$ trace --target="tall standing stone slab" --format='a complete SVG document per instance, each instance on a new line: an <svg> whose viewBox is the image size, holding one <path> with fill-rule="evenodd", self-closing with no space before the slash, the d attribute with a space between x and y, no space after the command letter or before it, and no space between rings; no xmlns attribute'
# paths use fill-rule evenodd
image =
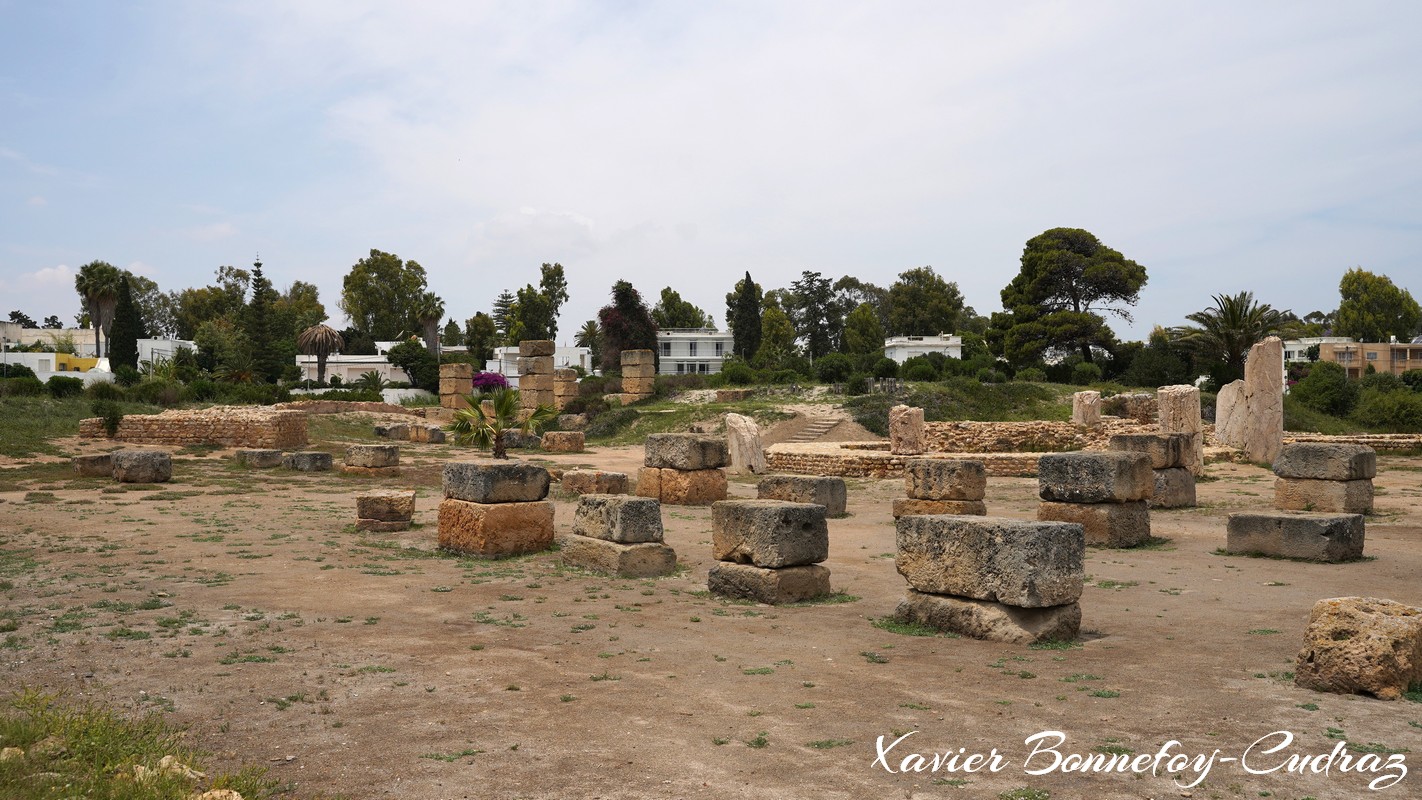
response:
<svg viewBox="0 0 1422 800"><path fill-rule="evenodd" d="M1073 394L1072 423L1089 427L1099 426L1101 422L1101 394L1096 391L1081 391Z"/></svg>
<svg viewBox="0 0 1422 800"><path fill-rule="evenodd" d="M750 417L729 412L725 417L730 471L735 474L764 474L767 470L763 446L758 426Z"/></svg>
<svg viewBox="0 0 1422 800"><path fill-rule="evenodd" d="M966 516L904 516L896 521L896 567L915 591L992 601L1020 608L1035 608L1075 603L1083 591L1085 542L1081 525L1057 522L1028 522L1003 518Z"/></svg>
<svg viewBox="0 0 1422 800"><path fill-rule="evenodd" d="M890 450L892 454L911 455L925 453L926 445L923 409L904 405L896 405L889 410L889 426Z"/></svg>
<svg viewBox="0 0 1422 800"><path fill-rule="evenodd" d="M1200 404L1200 394L1197 387L1186 385L1173 385L1159 388L1157 395L1159 428L1162 434L1184 434L1189 437L1183 465L1198 477L1204 472L1203 450L1203 431Z"/></svg>
<svg viewBox="0 0 1422 800"><path fill-rule="evenodd" d="M1252 346L1245 362L1245 376L1236 396L1231 398L1222 421L1218 402L1216 436L1223 444L1243 450L1253 462L1271 463L1276 459L1282 446L1283 428L1283 347L1280 338L1271 336Z"/></svg>

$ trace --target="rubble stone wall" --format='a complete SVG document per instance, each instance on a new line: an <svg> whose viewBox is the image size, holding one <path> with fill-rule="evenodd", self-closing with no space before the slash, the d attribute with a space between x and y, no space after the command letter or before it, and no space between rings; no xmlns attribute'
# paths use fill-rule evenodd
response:
<svg viewBox="0 0 1422 800"><path fill-rule="evenodd" d="M289 449L303 447L307 442L307 415L299 411L246 407L217 407L203 410L170 410L154 415L124 415L114 440L132 443L181 446L202 444L273 449ZM85 438L101 438L105 436L102 420L92 418L81 421L79 435Z"/></svg>

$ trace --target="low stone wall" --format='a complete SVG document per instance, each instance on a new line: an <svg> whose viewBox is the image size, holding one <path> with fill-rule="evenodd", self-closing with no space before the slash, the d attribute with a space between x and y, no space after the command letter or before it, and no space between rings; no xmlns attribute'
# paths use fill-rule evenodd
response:
<svg viewBox="0 0 1422 800"><path fill-rule="evenodd" d="M274 404L268 408L278 411L297 411L307 414L325 414L355 412L404 414L414 416L420 416L415 410L398 405L380 402L337 401L331 400L308 400Z"/></svg>
<svg viewBox="0 0 1422 800"><path fill-rule="evenodd" d="M902 478L905 461L919 459L969 459L983 462L987 476L1000 477L1035 476L1040 453L933 453L914 455L897 455L882 451L849 448L837 443L782 443L769 446L766 451L767 466L771 472L812 475L873 478Z"/></svg>
<svg viewBox="0 0 1422 800"><path fill-rule="evenodd" d="M929 452L980 453L1055 452L1085 450L1104 450L1113 434L1155 432L1157 425L1113 417L1103 417L1100 426L1087 427L1068 422L1048 421L998 422L962 421L925 423L925 438Z"/></svg>
<svg viewBox="0 0 1422 800"><path fill-rule="evenodd" d="M114 439L131 443L180 446L205 444L267 449L287 449L303 447L307 442L307 423L306 414L296 411L248 407L218 407L201 410L170 410L154 415L124 415ZM96 417L81 421L79 435L86 438L105 438L102 420Z"/></svg>
<svg viewBox="0 0 1422 800"><path fill-rule="evenodd" d="M1331 435L1308 433L1286 433L1283 438L1283 443L1312 442L1335 444L1352 444L1368 446L1378 451L1422 449L1422 434L1367 434Z"/></svg>

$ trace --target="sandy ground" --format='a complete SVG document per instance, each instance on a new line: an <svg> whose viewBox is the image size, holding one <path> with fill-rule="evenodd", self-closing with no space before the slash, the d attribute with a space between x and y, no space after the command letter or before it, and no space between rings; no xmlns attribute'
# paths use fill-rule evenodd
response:
<svg viewBox="0 0 1422 800"><path fill-rule="evenodd" d="M871 623L891 613L906 587L894 569L891 503L902 482L849 480L851 517L830 521L833 585L853 602L778 608L725 602L703 594L710 557L708 508L664 507L667 539L681 558L682 572L661 580L614 580L562 569L555 552L497 563L455 558L433 551L440 463L467 453L446 445L405 445L403 475L384 479L242 470L213 454L180 457L169 485L125 489L102 479L77 479L55 464L0 471L0 596L17 626L0 647L0 690L39 686L167 715L224 766L259 763L306 795L324 791L352 798L991 798L1025 787L1062 798L1422 797L1418 774L1374 793L1356 772L1249 774L1240 762L1216 760L1198 785L1195 770L1073 774L1024 742L1039 731L1062 731L1060 753L1159 752L1247 759L1255 771L1331 752L1343 739L1366 750L1413 748L1402 760L1422 759L1422 704L1312 693L1292 685L1291 671L1310 609L1320 597L1370 594L1422 606L1422 459L1385 458L1363 563L1324 565L1220 556L1227 512L1269 506L1273 476L1251 465L1212 464L1197 509L1153 513L1153 533L1169 541L1153 549L1088 551L1083 642L1063 651L891 633ZM369 537L353 531L354 496L367 487L417 488L417 530ZM1031 519L1035 506L1035 479L992 479L987 490L990 514ZM957 753L998 753L997 770L900 771L909 753ZM636 471L641 448L618 448L550 460L551 465ZM1292 732L1293 743L1271 756L1250 744L1274 731ZM559 498L558 528L569 530L573 501ZM876 764L876 743L906 737ZM737 478L731 495L753 497L753 482Z"/></svg>

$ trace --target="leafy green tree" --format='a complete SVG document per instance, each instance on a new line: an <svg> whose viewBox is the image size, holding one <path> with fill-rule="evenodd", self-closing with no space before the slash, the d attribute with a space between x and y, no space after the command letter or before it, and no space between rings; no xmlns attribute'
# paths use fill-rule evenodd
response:
<svg viewBox="0 0 1422 800"><path fill-rule="evenodd" d="M539 292L545 300L549 307L546 339L556 339L558 327L558 319L561 307L568 300L567 285L564 267L559 263L543 263L540 268L540 277Z"/></svg>
<svg viewBox="0 0 1422 800"><path fill-rule="evenodd" d="M483 312L476 312L474 316L466 320L464 337L468 353L479 362L482 368L483 363L493 358L494 350L499 339L498 332L494 321L491 316Z"/></svg>
<svg viewBox="0 0 1422 800"><path fill-rule="evenodd" d="M465 342L465 338L464 331L454 319L450 317L447 321L440 334L440 343L442 347L452 347L463 346Z"/></svg>
<svg viewBox="0 0 1422 800"><path fill-rule="evenodd" d="M1352 337L1363 342L1384 342L1394 335L1401 341L1409 341L1422 319L1422 309L1407 290L1395 286L1388 276L1375 274L1355 267L1346 273L1340 283L1341 302L1335 314L1337 335Z"/></svg>
<svg viewBox="0 0 1422 800"><path fill-rule="evenodd" d="M797 355L795 345L797 337L794 326L789 316L780 308L778 302L771 298L761 316L762 327L759 347L753 360L755 366L762 369L778 369L789 359Z"/></svg>
<svg viewBox="0 0 1422 800"><path fill-rule="evenodd" d="M964 306L963 298L956 283L947 282L929 266L903 271L888 291L888 329L890 335L925 336L955 332Z"/></svg>
<svg viewBox="0 0 1422 800"><path fill-rule="evenodd" d="M882 352L884 348L885 334L878 315L870 303L866 302L860 304L851 311L845 321L844 347L849 353L859 355Z"/></svg>
<svg viewBox="0 0 1422 800"><path fill-rule="evenodd" d="M138 339L146 337L142 320L134 301L127 276L120 276L119 289L109 341L109 351L110 364L114 371L123 366L137 370L139 360Z"/></svg>
<svg viewBox="0 0 1422 800"><path fill-rule="evenodd" d="M539 429L557 416L557 410L553 406L540 405L529 415L522 414L519 391L509 388L503 388L481 395L472 395L467 398L469 408L456 410L454 421L445 429L453 434L456 443L462 445L472 444L482 448L491 448L493 459L508 459L504 438L505 431L517 429L526 435L536 433ZM489 401L490 413L486 413L483 401Z"/></svg>
<svg viewBox="0 0 1422 800"><path fill-rule="evenodd" d="M602 338L601 328L596 320L587 320L575 335L574 342L576 346L589 348L591 357L591 363L596 364L602 363L600 358Z"/></svg>
<svg viewBox="0 0 1422 800"><path fill-rule="evenodd" d="M314 284L296 280L274 300L273 306L274 330L279 337L284 338L295 335L326 320L328 316L324 305L319 298L319 289Z"/></svg>
<svg viewBox="0 0 1422 800"><path fill-rule="evenodd" d="M1316 411L1343 418L1351 413L1358 401L1360 391L1357 383L1348 379L1345 368L1335 362L1323 361L1311 365L1307 374L1289 390L1289 397Z"/></svg>
<svg viewBox="0 0 1422 800"><path fill-rule="evenodd" d="M1109 347L1115 338L1100 313L1108 313L1130 322L1129 306L1136 304L1147 277L1144 267L1101 243L1094 235L1082 229L1051 229L1028 241L1022 256L1020 272L1001 293L1004 311L993 314L988 339L994 350L1015 364L1037 363L1047 351L1076 351L1086 363L1093 361L1092 347Z"/></svg>
<svg viewBox="0 0 1422 800"><path fill-rule="evenodd" d="M205 287L185 289L178 293L168 293L169 305L174 308L173 323L177 337L183 339L193 339L199 327L205 322L224 318L235 324L245 306L247 293L251 280L251 274L246 270L224 265L216 270L217 283Z"/></svg>
<svg viewBox="0 0 1422 800"><path fill-rule="evenodd" d="M1132 386L1156 387L1181 384L1188 379L1188 364L1176 352L1168 331L1159 327L1153 330L1145 347L1138 351L1121 376L1122 383Z"/></svg>
<svg viewBox="0 0 1422 800"><path fill-rule="evenodd" d="M1176 334L1181 345L1194 355L1197 366L1218 362L1224 365L1219 377L1233 380L1243 377L1245 361L1251 346L1269 336L1277 334L1286 316L1268 305L1255 302L1252 292L1244 291L1236 295L1219 295L1212 297L1216 306L1185 316L1196 325L1178 328Z"/></svg>
<svg viewBox="0 0 1422 800"><path fill-rule="evenodd" d="M688 301L683 300L679 294L670 287L665 287L660 294L660 300L651 310L652 318L660 330L683 328L716 328L711 316Z"/></svg>
<svg viewBox="0 0 1422 800"><path fill-rule="evenodd" d="M76 275L75 284L76 291L84 301L86 309L95 331L95 357L102 357L103 353L100 346L100 331L108 327L117 304L121 274L119 270L112 265L102 261L93 261L81 267Z"/></svg>
<svg viewBox="0 0 1422 800"><path fill-rule="evenodd" d="M377 341L390 341L422 328L417 317L417 309L427 288L425 269L413 260L404 261L396 255L372 249L368 257L357 262L345 277L339 306L356 328L367 333Z"/></svg>
<svg viewBox="0 0 1422 800"><path fill-rule="evenodd" d="M252 358L250 344L243 330L226 315L202 322L194 333L193 340L198 348L197 358L199 367L215 374L222 373L234 374L251 372Z"/></svg>
<svg viewBox="0 0 1422 800"><path fill-rule="evenodd" d="M438 296L432 292L423 292L415 306L414 313L415 318L422 330L427 349L437 360L439 351L439 322L445 311L444 301Z"/></svg>
<svg viewBox="0 0 1422 800"><path fill-rule="evenodd" d="M420 343L415 336L389 349L386 354L388 362L405 372L409 379L411 386L436 393L439 391L439 364L436 356Z"/></svg>
<svg viewBox="0 0 1422 800"><path fill-rule="evenodd" d="M843 317L837 310L835 303L835 295L831 281L817 272L807 270L802 272L801 278L792 283L790 292L783 310L787 312L798 337L804 341L807 355L812 359L818 358L838 348L842 337Z"/></svg>
<svg viewBox="0 0 1422 800"><path fill-rule="evenodd" d="M761 339L763 294L760 286L753 281L748 270L743 279L737 283L733 291L726 296L727 308L727 322L733 334L733 354L747 361L751 360L759 350Z"/></svg>
<svg viewBox="0 0 1422 800"><path fill-rule="evenodd" d="M43 324L39 327L43 329L56 330L62 330L65 326L59 319L57 315L51 315L44 318Z"/></svg>
<svg viewBox="0 0 1422 800"><path fill-rule="evenodd" d="M510 324L507 341L511 345L524 340L544 340L553 338L556 325L553 306L548 297L531 285L527 285L517 292L515 303L510 308Z"/></svg>
<svg viewBox="0 0 1422 800"><path fill-rule="evenodd" d="M634 287L626 280L619 280L614 285L611 292L613 302L599 310L599 321L602 334L602 364L605 371L619 371L622 350L647 349L657 353L656 325L645 303Z"/></svg>
<svg viewBox="0 0 1422 800"><path fill-rule="evenodd" d="M495 324L497 334L499 338L499 344L517 344L510 341L509 335L512 322L511 311L516 299L515 294L505 288L496 298L492 306L491 317Z"/></svg>
<svg viewBox="0 0 1422 800"><path fill-rule="evenodd" d="M22 328L29 329L39 328L33 319L19 310L14 310L9 313L9 322L19 324Z"/></svg>
<svg viewBox="0 0 1422 800"><path fill-rule="evenodd" d="M878 319L881 330L887 330L889 324L890 298L888 289L861 280L853 276L844 276L834 283L833 288L836 294L835 306L840 313L847 314L863 304L869 304Z"/></svg>
<svg viewBox="0 0 1422 800"><path fill-rule="evenodd" d="M176 328L175 314L176 308L171 295L162 292L155 280L125 270L123 274L127 277L133 301L143 322L147 335L156 338L170 338L174 335Z"/></svg>

